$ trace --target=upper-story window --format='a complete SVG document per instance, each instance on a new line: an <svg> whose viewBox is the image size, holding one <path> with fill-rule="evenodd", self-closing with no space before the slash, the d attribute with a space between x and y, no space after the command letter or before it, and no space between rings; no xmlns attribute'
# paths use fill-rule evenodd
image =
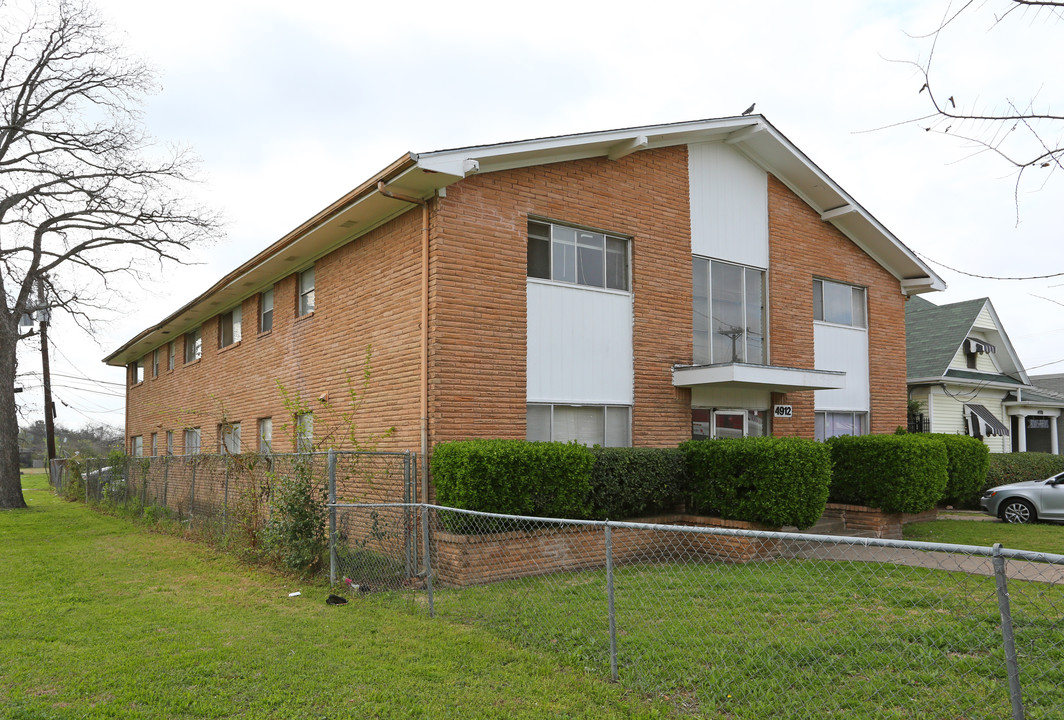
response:
<svg viewBox="0 0 1064 720"><path fill-rule="evenodd" d="M273 313L274 305L274 290L271 288L259 294L259 332L268 332L272 330Z"/></svg>
<svg viewBox="0 0 1064 720"><path fill-rule="evenodd" d="M167 369L171 371L175 369L176 361L176 341L171 341L168 345L168 364Z"/></svg>
<svg viewBox="0 0 1064 720"><path fill-rule="evenodd" d="M865 288L824 280L813 280L814 320L860 328L867 328L866 297Z"/></svg>
<svg viewBox="0 0 1064 720"><path fill-rule="evenodd" d="M765 272L759 269L695 256L693 262L693 362L700 364L710 364L736 362L762 364L766 363L765 323Z"/></svg>
<svg viewBox="0 0 1064 720"><path fill-rule="evenodd" d="M131 385L136 385L144 380L144 374L143 376L144 367L143 360L136 360L129 364L129 380Z"/></svg>
<svg viewBox="0 0 1064 720"><path fill-rule="evenodd" d="M152 377L154 378L158 377L159 373L160 357L160 349L153 350L152 359Z"/></svg>
<svg viewBox="0 0 1064 720"><path fill-rule="evenodd" d="M241 341L242 337L242 309L240 305L229 312L223 313L220 317L220 330L219 345L223 348Z"/></svg>
<svg viewBox="0 0 1064 720"><path fill-rule="evenodd" d="M185 363L191 363L201 358L202 354L202 341L201 328L198 327L184 335L185 344L184 359Z"/></svg>
<svg viewBox="0 0 1064 720"><path fill-rule="evenodd" d="M628 291L629 285L628 239L562 225L530 220L528 226L527 276L587 286Z"/></svg>
<svg viewBox="0 0 1064 720"><path fill-rule="evenodd" d="M299 294L298 315L302 316L313 312L315 308L315 270L313 266L299 273Z"/></svg>

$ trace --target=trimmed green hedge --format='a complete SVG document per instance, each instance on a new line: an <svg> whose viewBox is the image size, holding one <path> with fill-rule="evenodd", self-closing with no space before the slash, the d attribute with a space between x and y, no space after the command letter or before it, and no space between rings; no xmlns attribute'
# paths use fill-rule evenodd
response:
<svg viewBox="0 0 1064 720"><path fill-rule="evenodd" d="M983 489L1016 482L1044 479L1064 471L1064 456L1045 453L1024 453L991 454L989 462L989 467Z"/></svg>
<svg viewBox="0 0 1064 720"><path fill-rule="evenodd" d="M979 499L984 487L990 462L989 448L979 439L968 436L953 434L933 434L929 437L937 438L945 444L948 466L947 470L948 476L947 486L942 500L945 504L960 508L979 509Z"/></svg>
<svg viewBox="0 0 1064 720"><path fill-rule="evenodd" d="M590 501L592 516L597 519L615 519L635 518L672 511L675 506L685 501L689 490L686 457L678 448L610 448L594 447L591 451L596 459L592 469Z"/></svg>
<svg viewBox="0 0 1064 720"><path fill-rule="evenodd" d="M811 440L791 438L751 437L740 439L699 440L685 442L680 446L686 457L692 485L692 498L697 512L729 519L756 522L775 527L791 525L804 529L814 525L822 514L826 504L831 477L831 457L826 445Z"/></svg>
<svg viewBox="0 0 1064 720"><path fill-rule="evenodd" d="M433 450L431 466L439 504L458 508L488 512L543 517L570 518L588 518L591 469L596 459L589 449L576 443L532 442L516 440L477 439L438 444Z"/></svg>
<svg viewBox="0 0 1064 720"><path fill-rule="evenodd" d="M870 506L892 513L917 513L931 509L939 502L946 490L948 479L948 458L945 443L939 438L921 434L845 436L831 438L826 444L830 449L834 467L832 475L830 497L833 502Z"/></svg>

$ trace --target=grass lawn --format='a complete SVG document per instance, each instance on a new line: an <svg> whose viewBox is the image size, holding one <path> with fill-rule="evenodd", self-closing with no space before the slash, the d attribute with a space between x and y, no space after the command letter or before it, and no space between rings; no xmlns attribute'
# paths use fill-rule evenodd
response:
<svg viewBox="0 0 1064 720"><path fill-rule="evenodd" d="M659 717L674 714L672 703L651 700L565 664L556 654L519 647L478 627L432 620L394 605L397 598L357 598L345 607L326 606L328 588L249 568L201 546L144 529L53 497L42 474L23 478L28 511L0 511L0 716L10 719L115 718L294 718Z"/></svg>
<svg viewBox="0 0 1064 720"><path fill-rule="evenodd" d="M986 546L1001 543L1003 547L1059 554L1064 554L1064 525L1040 523L1027 525L1017 525L1000 522L971 520L938 520L933 522L911 523L904 526L903 533L906 540Z"/></svg>

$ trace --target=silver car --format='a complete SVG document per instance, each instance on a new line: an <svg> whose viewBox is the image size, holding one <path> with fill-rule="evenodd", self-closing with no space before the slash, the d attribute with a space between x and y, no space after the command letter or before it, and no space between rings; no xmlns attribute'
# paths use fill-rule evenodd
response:
<svg viewBox="0 0 1064 720"><path fill-rule="evenodd" d="M1045 520L1064 520L1064 472L1043 480L1018 482L989 489L981 497L980 504L984 511L1009 523L1030 523L1040 519Z"/></svg>

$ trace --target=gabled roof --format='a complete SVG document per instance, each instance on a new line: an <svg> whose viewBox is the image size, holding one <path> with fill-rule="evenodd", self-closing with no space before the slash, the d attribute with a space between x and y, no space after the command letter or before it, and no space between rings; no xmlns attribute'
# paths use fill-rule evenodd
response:
<svg viewBox="0 0 1064 720"><path fill-rule="evenodd" d="M1030 381L989 299L981 298L938 306L920 297L911 297L906 303L906 337L907 377L909 382L939 379L950 379L968 383L1016 385L1030 385ZM998 349L995 353L1001 367L1002 373L991 373L952 369L949 366L971 332L984 308L988 311L994 328L987 328L984 332L991 337Z"/></svg>
<svg viewBox="0 0 1064 720"><path fill-rule="evenodd" d="M902 291L911 294L946 289L940 277L761 115L751 115L575 134L405 155L238 267L198 297L156 325L144 330L104 359L113 366L129 363L324 255L414 207L411 203L384 195L380 188L408 197L425 199L471 175L592 157L606 157L613 161L643 150L703 142L723 141L778 179L901 282Z"/></svg>

